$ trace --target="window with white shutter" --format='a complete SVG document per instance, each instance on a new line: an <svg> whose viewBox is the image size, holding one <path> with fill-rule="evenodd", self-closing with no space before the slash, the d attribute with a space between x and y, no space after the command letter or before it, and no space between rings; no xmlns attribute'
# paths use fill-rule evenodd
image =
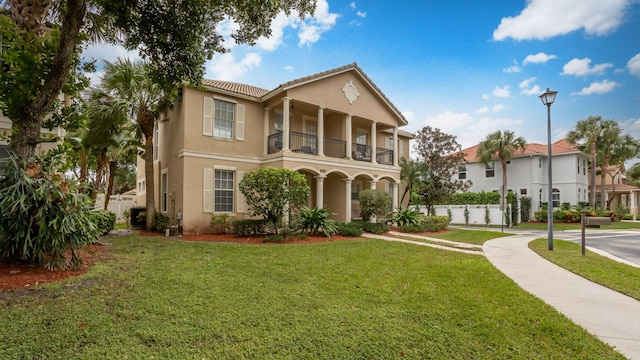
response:
<svg viewBox="0 0 640 360"><path fill-rule="evenodd" d="M203 185L203 213L213 213L213 197L214 175L214 170L209 168L204 168Z"/></svg>
<svg viewBox="0 0 640 360"><path fill-rule="evenodd" d="M245 106L240 104L236 104L236 140L240 140L243 141L244 139L244 124L245 110Z"/></svg>
<svg viewBox="0 0 640 360"><path fill-rule="evenodd" d="M203 121L203 135L208 136L213 136L213 120L214 102L213 98L208 97L204 97Z"/></svg>

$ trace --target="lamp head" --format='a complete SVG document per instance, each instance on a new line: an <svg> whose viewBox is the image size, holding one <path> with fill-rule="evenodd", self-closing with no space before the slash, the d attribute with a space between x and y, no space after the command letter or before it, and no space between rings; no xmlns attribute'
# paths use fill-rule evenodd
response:
<svg viewBox="0 0 640 360"><path fill-rule="evenodd" d="M545 92L539 96L543 104L549 106L555 101L555 96L556 98L557 91L551 91L548 87Z"/></svg>

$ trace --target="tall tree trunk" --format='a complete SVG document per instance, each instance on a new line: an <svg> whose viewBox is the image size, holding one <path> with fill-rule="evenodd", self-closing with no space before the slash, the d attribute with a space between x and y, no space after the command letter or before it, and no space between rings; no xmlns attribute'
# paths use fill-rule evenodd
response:
<svg viewBox="0 0 640 360"><path fill-rule="evenodd" d="M602 160L601 169L601 186L600 193L601 197L600 202L600 206L602 210L606 210L607 209L606 186L606 179L607 171L609 160L607 156L603 156Z"/></svg>
<svg viewBox="0 0 640 360"><path fill-rule="evenodd" d="M114 182L116 174L117 168L117 161L111 160L113 161L109 161L109 175L107 189L105 196L104 210L107 210L110 199L110 196L113 192Z"/></svg>
<svg viewBox="0 0 640 360"><path fill-rule="evenodd" d="M591 141L589 145L591 158L590 181L590 188L591 186L589 197L590 195L590 206L595 209L596 205L596 191L595 187L596 175L596 141Z"/></svg>
<svg viewBox="0 0 640 360"><path fill-rule="evenodd" d="M102 186L104 169L105 169L107 161L106 156L107 148L103 148L100 152L98 156L96 168L95 188L94 195L94 199L97 192L100 192L104 190L104 187Z"/></svg>
<svg viewBox="0 0 640 360"><path fill-rule="evenodd" d="M86 0L66 0L66 11L63 17L59 43L53 61L50 71L42 83L36 96L23 110L22 116L17 119L12 119L16 131L13 135L11 141L11 147L20 158L28 164L33 163L35 159L35 153L42 124L46 115L50 112L52 104L61 91L68 78L73 62L80 31L86 11ZM45 23L52 1L48 0L41 1L35 5L33 1L17 0L10 0L9 2L12 18L16 24L16 28L32 31L40 35L43 33Z"/></svg>
<svg viewBox="0 0 640 360"><path fill-rule="evenodd" d="M149 230L153 228L156 208L155 207L155 176L153 163L154 159L154 153L153 155L154 146L153 142L155 119L154 115L147 109L142 109L137 116L137 121L140 128L145 137L144 152L143 158L145 163L146 198L146 229Z"/></svg>

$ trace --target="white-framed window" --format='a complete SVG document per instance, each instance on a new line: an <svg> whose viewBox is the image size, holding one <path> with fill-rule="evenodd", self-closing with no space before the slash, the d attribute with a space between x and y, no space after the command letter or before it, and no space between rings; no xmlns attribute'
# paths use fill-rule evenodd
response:
<svg viewBox="0 0 640 360"><path fill-rule="evenodd" d="M234 205L234 176L235 172L231 170L215 170L214 187L214 212L233 212L234 210L233 203Z"/></svg>
<svg viewBox="0 0 640 360"><path fill-rule="evenodd" d="M583 159L583 175L586 175L586 166L587 168L586 164L586 160Z"/></svg>
<svg viewBox="0 0 640 360"><path fill-rule="evenodd" d="M138 195L141 195L146 193L146 179L144 178L140 179L138 181L137 191Z"/></svg>
<svg viewBox="0 0 640 360"><path fill-rule="evenodd" d="M526 188L522 188L524 189L520 189L520 195L523 196L527 196L528 191L527 190Z"/></svg>
<svg viewBox="0 0 640 360"><path fill-rule="evenodd" d="M218 138L233 139L234 117L234 112L235 104L225 101L217 99L214 99L214 129L213 136Z"/></svg>
<svg viewBox="0 0 640 360"><path fill-rule="evenodd" d="M580 159L577 159L577 174L580 174Z"/></svg>
<svg viewBox="0 0 640 360"><path fill-rule="evenodd" d="M459 164L458 167L458 179L463 180L467 178L467 169L465 164Z"/></svg>
<svg viewBox="0 0 640 360"><path fill-rule="evenodd" d="M543 193L542 189L539 189L539 207L542 208L543 198Z"/></svg>
<svg viewBox="0 0 640 360"><path fill-rule="evenodd" d="M552 196L553 208L559 208L560 206L560 190L556 188L553 188L552 191Z"/></svg>
<svg viewBox="0 0 640 360"><path fill-rule="evenodd" d="M282 111L278 110L275 110L274 121L274 132L282 132L283 130L283 116Z"/></svg>
<svg viewBox="0 0 640 360"><path fill-rule="evenodd" d="M168 170L166 169L162 171L160 179L160 194L161 198L160 205L160 211L165 214L168 210Z"/></svg>
<svg viewBox="0 0 640 360"><path fill-rule="evenodd" d="M490 162L485 165L485 176L486 178L490 178L495 177L495 166L494 162Z"/></svg>
<svg viewBox="0 0 640 360"><path fill-rule="evenodd" d="M159 151L159 122L155 120L154 125L153 146L153 157L154 161L158 161Z"/></svg>
<svg viewBox="0 0 640 360"><path fill-rule="evenodd" d="M387 143L387 149L391 150L395 150L395 145L393 139L393 137L389 137Z"/></svg>
<svg viewBox="0 0 640 360"><path fill-rule="evenodd" d="M367 138L368 140L368 131L364 129L358 128L356 131L356 144L363 145L367 145L368 143Z"/></svg>

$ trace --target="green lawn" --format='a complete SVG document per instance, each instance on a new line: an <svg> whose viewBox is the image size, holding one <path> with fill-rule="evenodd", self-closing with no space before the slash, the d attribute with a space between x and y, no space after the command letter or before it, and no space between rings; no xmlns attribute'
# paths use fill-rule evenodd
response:
<svg viewBox="0 0 640 360"><path fill-rule="evenodd" d="M602 226L601 229L619 230L630 229L640 229L640 222L612 222L612 224L607 226ZM522 229L529 230L547 230L547 223L520 223L514 228L522 230ZM581 223L554 223L554 230L581 230Z"/></svg>
<svg viewBox="0 0 640 360"><path fill-rule="evenodd" d="M634 298L640 301L640 269L624 264L615 261L587 250L585 256L581 256L581 245L574 243L561 240L554 240L554 251L547 251L547 239L537 239L529 243L529 247L541 256L562 267L592 281Z"/></svg>
<svg viewBox="0 0 640 360"><path fill-rule="evenodd" d="M380 240L359 240L293 245L251 245L224 243L186 242L156 237L132 237L110 239L108 257L84 275L65 282L26 290L0 293L2 339L0 346L1 359L297 359L588 359L619 359L623 357L507 278L482 257Z"/></svg>
<svg viewBox="0 0 640 360"><path fill-rule="evenodd" d="M482 245L486 241L491 239L514 235L510 233L490 230L471 230L455 228L448 228L447 232L440 233L428 234L427 236L435 238L478 245Z"/></svg>

